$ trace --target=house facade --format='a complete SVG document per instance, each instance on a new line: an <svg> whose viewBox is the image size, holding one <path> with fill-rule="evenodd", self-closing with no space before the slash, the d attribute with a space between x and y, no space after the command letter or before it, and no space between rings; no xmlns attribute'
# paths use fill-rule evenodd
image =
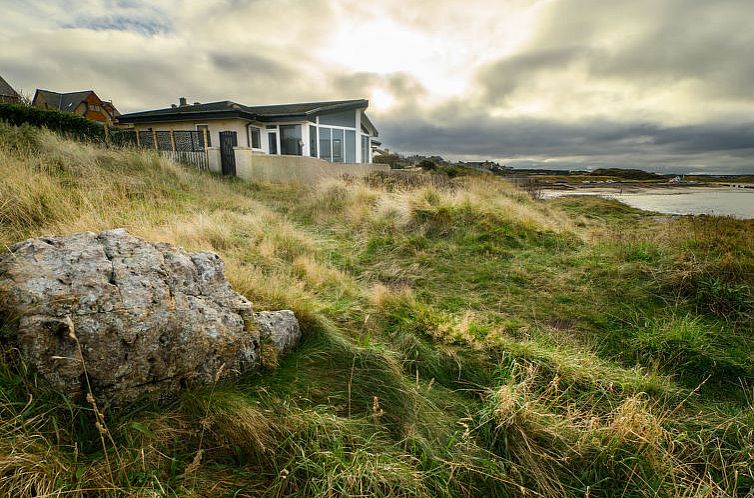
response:
<svg viewBox="0 0 754 498"><path fill-rule="evenodd" d="M0 103L21 103L21 98L19 94L0 76Z"/></svg>
<svg viewBox="0 0 754 498"><path fill-rule="evenodd" d="M74 113L84 117L90 120L110 124L116 123L120 114L111 102L107 101L103 101L91 90L76 92L60 93L47 90L37 89L32 102L33 105L39 108Z"/></svg>
<svg viewBox="0 0 754 498"><path fill-rule="evenodd" d="M371 163L373 142L379 133L366 114L368 101L364 99L255 106L248 106L229 101L188 104L185 98L181 98L178 105L162 109L125 114L119 117L119 123L133 125L139 136L146 132L198 131L206 148L222 147L221 140L232 140L233 149L247 149L257 154L297 156L306 156L336 163Z"/></svg>

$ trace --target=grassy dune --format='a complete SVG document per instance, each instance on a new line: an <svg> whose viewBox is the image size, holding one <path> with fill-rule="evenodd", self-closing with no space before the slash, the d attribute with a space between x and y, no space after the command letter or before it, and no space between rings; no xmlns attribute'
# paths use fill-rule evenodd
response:
<svg viewBox="0 0 754 498"><path fill-rule="evenodd" d="M156 405L146 400L118 410L104 409L105 427L97 428L97 414L46 387L9 347L4 347L0 369L0 496L460 496L752 496L754 450L754 222L712 217L658 218L606 200L569 198L537 203L502 180L488 176L376 176L363 181L335 180L309 187L255 184L192 171L144 151L112 150L66 141L51 133L0 125L0 248L33 236L122 227L149 240L170 242L191 250L212 250L223 256L231 284L261 309L294 309L306 335L299 350L251 377L188 392L170 405Z"/></svg>

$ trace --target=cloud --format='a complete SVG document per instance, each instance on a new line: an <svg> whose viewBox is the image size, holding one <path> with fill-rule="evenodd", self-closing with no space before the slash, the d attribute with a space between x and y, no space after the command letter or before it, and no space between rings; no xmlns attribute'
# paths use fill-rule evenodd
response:
<svg viewBox="0 0 754 498"><path fill-rule="evenodd" d="M109 30L131 31L149 36L166 33L170 32L172 28L170 23L163 20L151 19L142 19L123 16L101 16L97 17L81 18L70 24L66 24L61 27L72 29L81 28L104 31Z"/></svg>
<svg viewBox="0 0 754 498"><path fill-rule="evenodd" d="M4 23L0 33L0 54L0 71L9 82L30 93L36 88L69 91L91 88L125 112L166 106L182 95L197 101L234 100L248 104L350 98L371 98L370 113L387 147L408 152L438 153L457 158L498 158L524 165L633 164L651 168L678 167L740 168L751 172L754 63L754 31L748 26L754 15L752 0L640 0L607 2L599 0L469 0L461 4L451 0L389 0L368 4L355 0L205 0L201 2L124 0L25 1L0 0Z"/></svg>
<svg viewBox="0 0 754 498"><path fill-rule="evenodd" d="M749 21L754 15L754 2L747 0L724 0L713 2L702 0L638 0L630 2L607 2L596 0L557 0L539 18L536 34L517 52L481 67L476 78L481 99L486 105L497 106L501 112L516 114L518 109L530 109L532 100L540 103L534 109L541 114L550 114L556 119L565 115L574 119L604 115L639 117L644 116L667 121L692 122L713 118L745 119L754 112L754 97L749 86L754 74L754 59L750 55L754 34Z"/></svg>

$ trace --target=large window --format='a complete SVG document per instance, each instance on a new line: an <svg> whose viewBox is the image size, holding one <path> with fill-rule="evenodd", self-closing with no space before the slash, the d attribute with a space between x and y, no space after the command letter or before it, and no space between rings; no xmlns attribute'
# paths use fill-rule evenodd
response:
<svg viewBox="0 0 754 498"><path fill-rule="evenodd" d="M318 127L319 135L319 158L333 162L338 162L355 163L357 147L356 136L355 130L346 130L339 128L333 128L325 126ZM310 133L315 133L311 130ZM316 154L312 153L313 157Z"/></svg>
<svg viewBox="0 0 754 498"><path fill-rule="evenodd" d="M302 148L303 144L302 139L301 125L281 125L280 128L281 154L286 155L302 155Z"/></svg>
<svg viewBox="0 0 754 498"><path fill-rule="evenodd" d="M261 131L258 127L250 126L248 127L249 137L249 144L251 148L257 149L261 149Z"/></svg>

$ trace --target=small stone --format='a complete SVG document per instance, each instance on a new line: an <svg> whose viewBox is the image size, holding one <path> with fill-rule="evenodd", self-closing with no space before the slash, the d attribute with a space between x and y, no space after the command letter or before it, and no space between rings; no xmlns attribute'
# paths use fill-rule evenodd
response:
<svg viewBox="0 0 754 498"><path fill-rule="evenodd" d="M301 333L298 321L295 317L294 312L290 310L282 310L278 311L264 311L253 314L262 340L267 340L273 344L280 353L287 353L298 345L301 338Z"/></svg>

